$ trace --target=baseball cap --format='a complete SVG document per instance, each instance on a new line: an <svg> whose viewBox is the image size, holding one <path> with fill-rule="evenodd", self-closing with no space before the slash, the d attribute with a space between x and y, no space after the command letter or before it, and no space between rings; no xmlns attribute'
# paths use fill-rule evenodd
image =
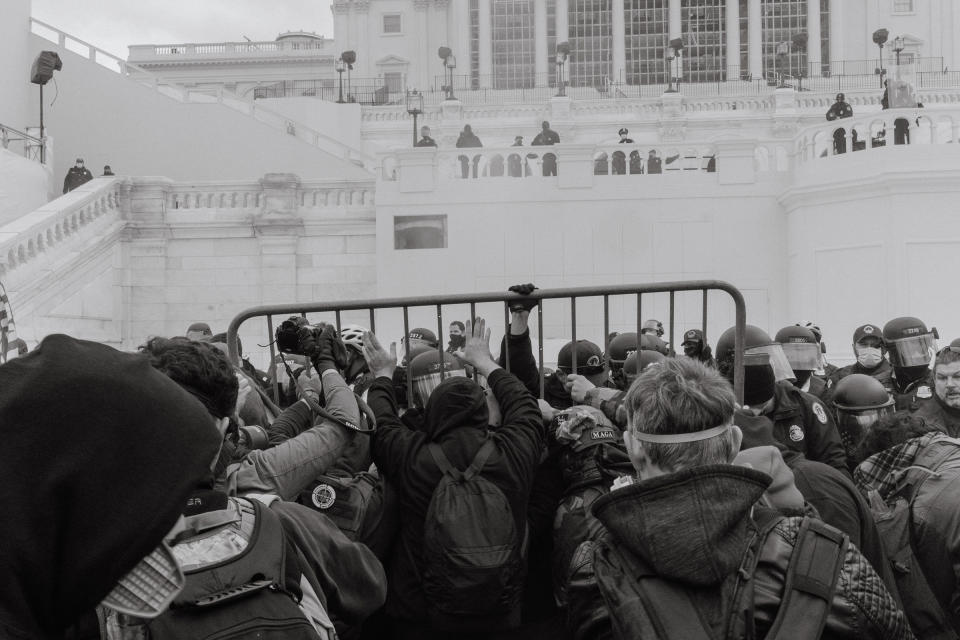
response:
<svg viewBox="0 0 960 640"><path fill-rule="evenodd" d="M599 346L588 340L576 340L576 355L577 373L585 375L592 375L602 372L604 368L603 355ZM567 342L561 349L558 355L557 366L563 373L573 373L574 342Z"/></svg>
<svg viewBox="0 0 960 640"><path fill-rule="evenodd" d="M697 342L704 343L704 336L702 331L697 329L691 329L684 333L682 345L691 342Z"/></svg>
<svg viewBox="0 0 960 640"><path fill-rule="evenodd" d="M618 132L619 135L627 135L628 133L628 129L624 127L622 128L620 128Z"/></svg>
<svg viewBox="0 0 960 640"><path fill-rule="evenodd" d="M854 333L853 340L854 344L867 337L876 337L883 343L883 334L882 329L875 325L871 324L866 324L857 328Z"/></svg>

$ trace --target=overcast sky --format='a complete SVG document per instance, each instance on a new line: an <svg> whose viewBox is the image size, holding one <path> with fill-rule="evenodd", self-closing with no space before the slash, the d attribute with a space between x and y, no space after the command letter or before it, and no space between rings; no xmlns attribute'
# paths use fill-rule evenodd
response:
<svg viewBox="0 0 960 640"><path fill-rule="evenodd" d="M329 0L95 0L91 3L74 0L32 0L33 17L126 60L127 46L133 44L166 44L235 41L243 41L245 36L255 41L274 40L279 33L290 31L310 31L333 38L333 22Z"/></svg>

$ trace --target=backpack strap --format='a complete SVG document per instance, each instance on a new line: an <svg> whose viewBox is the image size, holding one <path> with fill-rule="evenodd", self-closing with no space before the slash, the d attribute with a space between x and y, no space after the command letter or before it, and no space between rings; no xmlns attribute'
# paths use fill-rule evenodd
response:
<svg viewBox="0 0 960 640"><path fill-rule="evenodd" d="M815 519L804 517L801 523L796 544L791 555L785 578L784 590L777 615L767 636L767 640L778 640L786 638L819 638L824 628L841 570L844 562L849 539L847 535Z"/></svg>
<svg viewBox="0 0 960 640"><path fill-rule="evenodd" d="M427 444L427 448L437 466L444 475L448 475L456 481L460 479L464 473L454 468L444 453L441 446L438 443L432 442Z"/></svg>
<svg viewBox="0 0 960 640"><path fill-rule="evenodd" d="M495 445L492 439L487 439L476 454L471 464L464 473L464 480L469 480L478 475L485 465L489 457L495 449Z"/></svg>
<svg viewBox="0 0 960 640"><path fill-rule="evenodd" d="M432 442L427 445L428 450L441 472L457 481L461 480L466 481L471 479L479 474L489 457L495 449L495 445L492 440L487 439L478 451L470 465L465 471L461 471L453 467L449 460L438 443Z"/></svg>

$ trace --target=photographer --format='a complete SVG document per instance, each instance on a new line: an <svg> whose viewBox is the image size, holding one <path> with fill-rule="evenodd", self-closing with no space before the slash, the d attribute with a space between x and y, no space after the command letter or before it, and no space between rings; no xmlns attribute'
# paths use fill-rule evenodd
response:
<svg viewBox="0 0 960 640"><path fill-rule="evenodd" d="M319 372L326 410L338 420L318 419L310 429L269 449L250 451L238 461L229 463L220 482L221 488L230 495L261 493L275 494L286 500L291 500L338 459L353 437L354 431L336 421L355 426L359 421L359 410L354 396L337 370L337 360L342 357L343 347L331 326L314 338L316 344L309 347L311 359ZM234 389L234 399L238 385L235 375L205 366L204 362L209 358L199 351L201 347L214 347L181 339L153 338L140 350L151 357L153 365L184 385L203 390L208 397L219 397ZM230 462L235 446L227 442L220 457ZM224 407L225 415L232 415L232 408L228 411Z"/></svg>

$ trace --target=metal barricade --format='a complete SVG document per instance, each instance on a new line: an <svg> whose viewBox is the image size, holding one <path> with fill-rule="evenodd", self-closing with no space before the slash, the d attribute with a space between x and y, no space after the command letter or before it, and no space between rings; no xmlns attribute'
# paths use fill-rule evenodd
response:
<svg viewBox="0 0 960 640"><path fill-rule="evenodd" d="M577 299L602 297L604 350L608 352L610 329L610 296L636 296L636 330L639 345L643 319L643 295L669 293L669 336L674 340L676 315L676 293L702 291L701 328L706 332L708 317L707 301L710 290L728 293L735 306L735 334L734 389L738 403L743 403L743 348L746 314L744 298L738 289L726 282L714 280L691 281L597 287L538 289L525 297L508 291L471 294L372 299L319 303L301 303L252 307L240 313L231 320L226 334L230 360L237 365L240 361L237 340L240 324L250 319L262 317L266 319L271 363L275 362L277 354L274 343L274 316L281 316L283 320L295 314L306 318L307 313L333 313L338 331L342 325L341 314L350 311L367 311L370 331L377 333L376 310L402 310L403 336L410 333L409 309L431 306L435 311L438 334L438 352L442 355L444 348L442 337L444 328L443 307L453 305L469 305L471 322L477 317L476 308L479 303L503 303L505 336L510 334L510 305L520 300L537 300L538 362L540 378L540 398L544 395L544 360L543 301L568 299L570 304L570 340L577 341ZM504 360L509 364L509 340L504 340L505 349ZM407 375L408 395L412 398L412 380ZM573 372L577 367L575 349L573 355Z"/></svg>

